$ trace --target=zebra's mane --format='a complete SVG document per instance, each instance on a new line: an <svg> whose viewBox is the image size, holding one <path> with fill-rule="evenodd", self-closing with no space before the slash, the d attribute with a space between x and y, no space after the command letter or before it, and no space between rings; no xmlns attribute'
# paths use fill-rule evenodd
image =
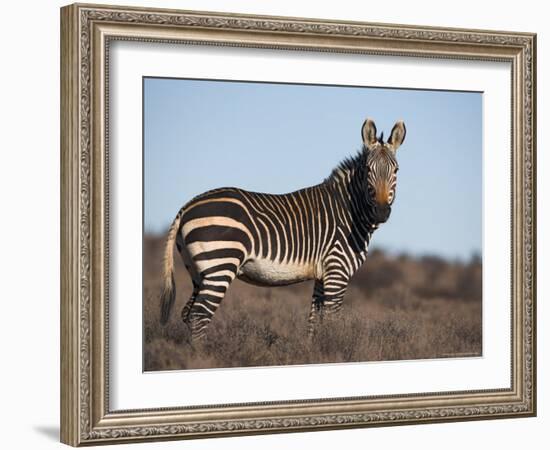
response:
<svg viewBox="0 0 550 450"><path fill-rule="evenodd" d="M325 180L325 182L337 181L343 177L346 178L346 176L352 174L358 170L362 170L365 164L367 149L363 146L362 150L358 150L356 154L352 156L347 157L343 160L334 168L329 176Z"/></svg>

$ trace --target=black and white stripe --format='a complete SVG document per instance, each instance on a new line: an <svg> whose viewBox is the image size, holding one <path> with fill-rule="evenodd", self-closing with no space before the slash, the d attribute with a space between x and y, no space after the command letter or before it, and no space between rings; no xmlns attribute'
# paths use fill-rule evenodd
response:
<svg viewBox="0 0 550 450"><path fill-rule="evenodd" d="M182 312L182 319L191 326L193 339L201 338L235 277L253 284L268 286L285 285L313 279L315 284L308 328L310 335L323 315L340 311L349 280L366 259L367 250L372 234L379 225L388 219L395 195L397 166L395 155L405 136L405 127L403 121L396 124L387 143L376 137L376 128L372 120L367 119L362 127L363 148L356 156L341 163L326 180L318 185L282 195L249 192L238 188L221 188L201 194L180 209L168 232L164 263L164 290L161 303L161 322L166 324L175 296L175 288L173 276L173 247L175 243L193 282L193 292Z"/></svg>

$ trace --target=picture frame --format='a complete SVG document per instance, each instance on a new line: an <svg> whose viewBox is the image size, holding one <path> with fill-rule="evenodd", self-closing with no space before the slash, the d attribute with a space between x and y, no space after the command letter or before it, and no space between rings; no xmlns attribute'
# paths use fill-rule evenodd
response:
<svg viewBox="0 0 550 450"><path fill-rule="evenodd" d="M205 12L76 4L61 8L61 441L72 446L286 432L532 416L536 414L536 35L531 33L441 28ZM110 270L109 189L113 174L110 170L109 136L112 132L109 112L111 45L118 41L152 43L164 45L203 45L224 48L249 48L279 51L309 52L415 58L419 60L457 60L473 64L477 61L503 62L510 65L510 153L511 157L510 190L510 345L509 386L475 390L409 392L398 394L266 401L262 399L224 404L163 406L135 409L112 409L111 404L110 368L109 287L115 275Z"/></svg>

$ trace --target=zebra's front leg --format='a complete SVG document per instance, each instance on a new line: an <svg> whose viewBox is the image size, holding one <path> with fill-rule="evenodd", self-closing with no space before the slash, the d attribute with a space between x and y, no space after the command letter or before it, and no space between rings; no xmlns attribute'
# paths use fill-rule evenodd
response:
<svg viewBox="0 0 550 450"><path fill-rule="evenodd" d="M307 334L309 339L312 339L315 331L322 318L322 310L324 297L324 293L323 284L322 280L315 280L312 302L309 316L308 323Z"/></svg>
<svg viewBox="0 0 550 450"><path fill-rule="evenodd" d="M187 315L187 321L191 330L191 337L192 341L199 341L205 337L207 328L220 304L223 299L230 284L235 277L235 274L226 274L220 275L213 274L202 279L196 295Z"/></svg>
<svg viewBox="0 0 550 450"><path fill-rule="evenodd" d="M344 298L349 282L349 274L342 270L342 269L339 265L332 270L327 270L323 278L323 299L320 313L322 320L336 320L340 317Z"/></svg>

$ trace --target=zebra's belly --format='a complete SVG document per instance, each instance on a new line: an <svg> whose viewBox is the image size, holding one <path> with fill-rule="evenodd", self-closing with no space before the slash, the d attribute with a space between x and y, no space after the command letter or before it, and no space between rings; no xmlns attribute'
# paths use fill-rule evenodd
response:
<svg viewBox="0 0 550 450"><path fill-rule="evenodd" d="M263 286L280 286L292 284L312 279L314 278L314 269L312 264L284 263L266 260L250 260L241 266L237 275L239 279L252 284Z"/></svg>

